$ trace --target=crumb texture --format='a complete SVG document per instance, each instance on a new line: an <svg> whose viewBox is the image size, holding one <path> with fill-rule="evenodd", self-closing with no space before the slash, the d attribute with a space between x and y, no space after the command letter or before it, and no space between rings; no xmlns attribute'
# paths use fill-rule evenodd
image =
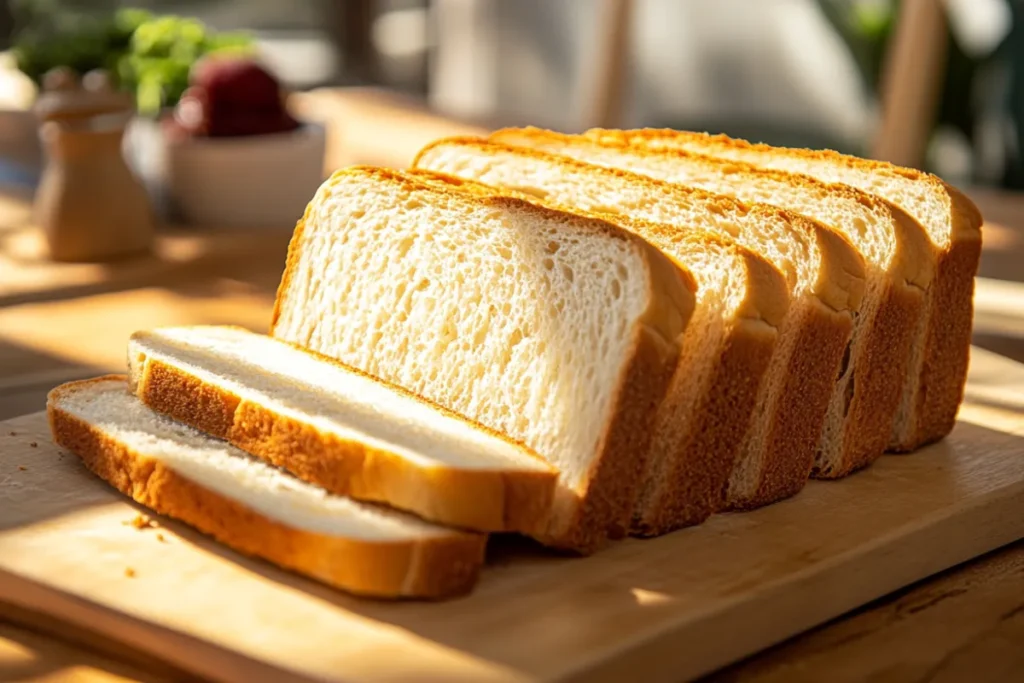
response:
<svg viewBox="0 0 1024 683"><path fill-rule="evenodd" d="M274 336L312 349L415 392L523 442L561 469L562 483L582 494L613 412L615 395L636 343L637 328L650 303L650 284L646 264L632 241L611 236L576 218L527 211L512 203L473 201L411 182L376 182L365 174L344 171L323 186L307 212L298 248L279 296Z"/></svg>

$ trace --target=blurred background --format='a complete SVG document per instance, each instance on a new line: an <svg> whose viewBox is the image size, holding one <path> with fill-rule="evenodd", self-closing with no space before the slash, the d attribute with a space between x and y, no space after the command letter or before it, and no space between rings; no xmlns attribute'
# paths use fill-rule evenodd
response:
<svg viewBox="0 0 1024 683"><path fill-rule="evenodd" d="M1024 84L1023 0L266 0L0 0L0 418L39 410L52 385L123 367L124 340L137 329L175 324L216 323L266 330L292 227L319 184L334 169L354 162L405 167L424 144L443 136L527 124L578 132L588 127L666 126L711 131L782 145L831 148L932 171L969 192L986 217L975 321L975 343L1024 361Z"/></svg>
<svg viewBox="0 0 1024 683"><path fill-rule="evenodd" d="M326 174L352 162L405 167L421 147L436 138L511 125L534 125L576 132L586 128L660 126L711 131L779 145L831 148L932 171L966 191L985 215L983 248L975 291L974 344L1024 363L1024 0L0 0L0 421L41 410L56 384L125 369L125 341L136 330L172 325L230 324L267 332L292 228ZM68 660L62 645L14 636L32 669L55 681ZM985 401L1004 398L1002 377L975 387ZM0 629L0 651L12 631Z"/></svg>
<svg viewBox="0 0 1024 683"><path fill-rule="evenodd" d="M526 123L573 131L592 125L678 127L714 131L777 144L834 148L927 168L954 182L1014 187L1024 184L1019 128L1024 121L1024 42L1021 38L1021 2L1012 0L624 0L136 0L6 0L0 14L0 35L34 80L52 65L102 66L131 39L101 43L116 10L127 7L199 19L212 31L245 31L255 39L264 60L290 89L308 89L329 86L376 86L418 98L435 111L488 127ZM165 78L155 90L148 81L125 85L142 89L140 103L146 112L173 105L184 87L183 76L161 66ZM9 105L25 95L12 92L5 96ZM899 101L909 90L914 101Z"/></svg>

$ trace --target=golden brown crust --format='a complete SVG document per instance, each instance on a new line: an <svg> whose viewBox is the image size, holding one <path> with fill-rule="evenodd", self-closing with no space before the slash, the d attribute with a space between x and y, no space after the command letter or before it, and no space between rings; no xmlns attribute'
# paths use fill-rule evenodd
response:
<svg viewBox="0 0 1024 683"><path fill-rule="evenodd" d="M357 539L329 536L292 528L267 518L184 477L144 453L133 450L98 427L77 418L61 408L61 396L94 382L124 381L124 377L110 376L60 386L48 396L48 414L55 443L74 452L90 470L142 505L182 521L238 551L264 559L352 593L379 598L439 598L463 594L472 589L484 559L486 536L454 531L442 536L428 537L416 542L373 543Z"/></svg>
<svg viewBox="0 0 1024 683"><path fill-rule="evenodd" d="M965 387L971 337L974 281L980 259L982 217L976 206L958 190L943 183L943 187L949 196L953 239L949 249L939 259L937 281L930 292L928 327L923 344L923 361L913 401L914 410L905 430L895 435L894 450L913 449L944 437L952 430Z"/></svg>
<svg viewBox="0 0 1024 683"><path fill-rule="evenodd" d="M909 451L944 437L952 430L963 395L968 365L973 313L973 287L981 250L981 240L955 242L939 259L937 279L927 294L929 316L924 339L921 368L912 398L912 412L903 429L894 433L889 449L900 452Z"/></svg>
<svg viewBox="0 0 1024 683"><path fill-rule="evenodd" d="M459 176L453 176L430 169L417 168L432 151L442 147L470 148L486 156L498 152L536 159L564 170L584 174L594 179L613 178L637 184L651 192L670 196L683 193L712 211L738 211L763 216L768 220L780 217L782 210L766 205L747 205L735 199L694 188L676 185L614 167L599 166L532 148L518 147L479 137L461 136L437 140L424 147L414 159L410 173L427 173L455 185L461 185L475 191L493 194L496 188ZM515 188L502 187L499 191L562 211L600 219L620 225L624 217L630 224L624 226L647 240L659 238L677 243L688 242L702 242L738 253L745 260L751 284L747 287L748 295L737 315L753 319L762 319L776 327L784 317L790 302L785 282L778 270L760 255L726 238L704 231L680 231L676 227L628 216L583 210L579 207L561 205L547 198L523 195ZM686 264L674 259L685 269Z"/></svg>
<svg viewBox="0 0 1024 683"><path fill-rule="evenodd" d="M936 275L937 248L931 241L926 230L914 218L899 207L884 200L878 200L887 205L896 236L896 252L894 259L887 272L895 285L910 284L923 291L930 287Z"/></svg>
<svg viewBox="0 0 1024 683"><path fill-rule="evenodd" d="M692 314L696 284L691 274L672 262L647 242L606 220L565 213L496 191L483 195L479 188L443 187L444 177L435 182L421 175L366 167L354 167L337 171L320 192L329 192L332 185L349 175L361 175L401 184L411 189L455 198L472 206L487 205L531 213L545 220L553 218L589 230L593 230L630 243L647 265L651 290L648 309L636 332L638 340L630 363L623 371L598 456L593 461L587 490L581 499L566 495L556 496L552 518L555 524L537 538L553 546L588 553L605 544L608 534L625 535L644 465L643 457L636 456L649 440L654 408L664 395L678 349L676 342ZM311 209L307 208L290 245L285 275L278 293L271 333L276 326L302 246L301 236Z"/></svg>
<svg viewBox="0 0 1024 683"><path fill-rule="evenodd" d="M478 188L462 188L458 184L446 187L444 183L433 183L424 177L424 170L414 173L370 166L351 166L336 171L319 191L327 191L347 176L360 176L373 177L383 182L396 183L409 189L423 191L448 197L473 205L487 205L521 211L532 214L541 220L555 219L570 222L574 227L598 232L612 238L628 242L636 246L641 252L653 250L649 244L610 222L597 217L585 217L546 207L500 191L481 193ZM696 287L692 274L679 268L679 276L684 288L692 294ZM300 223L303 227L308 216L312 201ZM299 233L297 225L292 242ZM277 306L275 306L275 323L277 319Z"/></svg>
<svg viewBox="0 0 1024 683"><path fill-rule="evenodd" d="M813 234L817 240L822 259L819 280L815 285L813 291L822 301L836 310L858 310L864 289L865 265L861 255L845 236L836 230L806 216L773 206L764 205L766 211L772 211L776 217L787 220L802 232ZM668 149L652 151L633 145L634 140L621 131L612 136L606 135L599 138L603 145L612 139L618 146L627 147L640 154L673 154L707 160L728 169L730 173L756 175L778 182L813 188L867 205L874 210L880 209L879 202L865 194L843 185L822 183L810 177L779 171L764 169L739 161L723 161L681 151Z"/></svg>
<svg viewBox="0 0 1024 683"><path fill-rule="evenodd" d="M550 545L587 554L601 548L610 539L621 538L628 533L632 514L642 477L646 471L649 444L656 411L666 392L678 357L678 347L645 325L637 331L636 350L620 384L613 415L602 438L601 457L595 459L589 473L589 485L571 523L544 537L542 541Z"/></svg>
<svg viewBox="0 0 1024 683"><path fill-rule="evenodd" d="M832 184L830 188L841 187L844 195L876 212L893 227L897 246L893 261L886 272L887 287L874 320L862 322L872 327L863 337L864 347L855 363L853 383L854 390L848 400L849 417L845 420L841 460L815 471L814 476L832 478L844 476L871 463L885 451L890 438L883 435L897 410L903 385L909 382L907 372L910 361L910 346L916 321L926 314L921 291L932 283L936 277L935 253L925 230L911 217L895 205L861 191ZM610 136L625 140L659 139L667 144L680 139L739 149L751 149L761 153L777 153L776 149L722 136L707 137L695 133L656 131L611 132L596 130L587 133L601 139ZM841 156L801 151L800 155L835 161ZM801 185L824 184L799 174L793 174L793 179ZM785 177L776 172L749 166L758 173ZM929 177L915 171L910 174L920 181ZM919 445L920 439L916 437L910 441ZM951 396L948 386L942 393ZM876 170L887 166L874 164Z"/></svg>
<svg viewBox="0 0 1024 683"><path fill-rule="evenodd" d="M932 175L918 170L900 167L885 162L863 159L828 150L787 149L755 144L718 135L707 137L714 144L829 163L834 166L868 172L883 177L898 177L909 180L948 196L950 216L949 240L939 240L937 246L941 251L937 257L931 252L916 260L912 250L904 261L908 269L917 264L928 264L937 281L929 287L924 313L926 319L919 336L912 341L921 362L906 379L900 420L896 423L890 445L893 450L908 451L943 437L952 429L966 379L967 358L969 353L973 280L980 256L982 216L975 205L959 191ZM650 140L670 141L678 137L704 138L702 134L663 130L630 131L629 135ZM906 215L898 210L893 213L899 228L907 227ZM932 279L925 283L908 275L908 281L927 288ZM918 226L909 230L914 239L921 230Z"/></svg>
<svg viewBox="0 0 1024 683"><path fill-rule="evenodd" d="M770 363L778 336L777 327L784 319L789 302L789 293L783 276L763 258L732 242L699 232L687 232L665 226L633 221L629 225L645 238L649 230L672 230L679 256L695 246L704 251L719 249L739 259L746 276L745 292L748 298L724 333L716 350L711 353L711 366L705 380L698 385L687 362L689 331L684 339L684 352L671 383L671 389L659 411L658 425L653 434L650 458L661 458L664 464L658 468L656 462L645 478L644 496L634 510L630 533L640 536L660 535L681 527L699 523L721 506L724 493L741 445L752 424L757 393ZM769 318L759 314L764 308L750 304L749 299L768 303L766 308L769 315L781 312L781 316Z"/></svg>
<svg viewBox="0 0 1024 683"><path fill-rule="evenodd" d="M761 205L761 211L773 214L776 218L788 221L797 231L811 235L818 245L821 255L820 277L813 287L813 293L827 305L838 311L859 309L864 289L865 265L862 257L842 234L805 216L768 205ZM845 186L823 184L813 179L782 172L759 169L749 164L731 161L725 162L673 149L655 149L631 144L633 138L621 131L599 131L603 134L589 137L569 135L528 127L520 129L510 128L495 131L488 139L505 143L515 144L515 140L548 140L567 145L592 144L625 150L638 155L672 155L706 160L710 163L731 167L735 172L760 174L785 182L795 181L815 185L828 192L858 195L857 191Z"/></svg>
<svg viewBox="0 0 1024 683"><path fill-rule="evenodd" d="M781 388L775 417L767 433L761 472L755 492L746 497L729 496L728 505L729 509L750 509L763 506L793 495L801 490L809 477L818 440L838 370L852 330L852 319L849 314L832 311L815 299L808 299L802 311L792 310L797 317L792 322L800 331L794 343Z"/></svg>
<svg viewBox="0 0 1024 683"><path fill-rule="evenodd" d="M896 176L941 188L950 195L955 208L965 220L952 226L951 238L954 242L961 239L976 240L981 224L981 217L976 207L963 196L955 197L959 193L934 175L915 169L900 167L887 162L856 157L831 150L816 150L796 148L783 148L731 138L723 134L711 135L666 129L641 129L625 131L608 131L601 129L588 130L584 135L599 138L608 133L622 134L638 140L661 141L669 142L675 138L706 138L709 143L759 152L827 162L835 166L869 171L885 176Z"/></svg>
<svg viewBox="0 0 1024 683"><path fill-rule="evenodd" d="M685 349L703 345L688 329L683 343L684 351L670 384L669 392L658 411L648 459L661 459L648 464L642 479L643 495L635 510L630 532L636 535L657 535L685 525L698 523L719 507L737 451L750 425L757 392L777 338L776 326L784 319L790 297L783 276L767 260L725 238L699 231L655 223L608 211L602 216L649 240L685 267L688 254L728 253L746 276L743 302L721 340L721 354L714 353L710 371L699 386L695 386ZM430 167L429 152L444 146L469 149L474 154L497 159L496 153L534 159L571 176L577 183L596 181L602 178L637 183L652 192L674 195L688 192L694 201L725 211L775 213L774 207L748 207L726 197L678 187L629 172L592 165L545 152L472 138L435 141L416 159ZM530 186L526 198L581 215L595 215L575 207L564 207L550 201L543 186ZM453 178L449 182L481 187L478 182ZM502 188L513 194L519 190Z"/></svg>
<svg viewBox="0 0 1024 683"><path fill-rule="evenodd" d="M268 334L274 337L274 331L280 318L283 301L290 290L291 278L296 269L301 247L304 241L306 223L309 219L311 211L316 200L316 195L307 205L302 217L298 220L292 234L286 254L286 260L281 279L275 297ZM317 191L318 196L322 189Z"/></svg>
<svg viewBox="0 0 1024 683"><path fill-rule="evenodd" d="M705 393L692 413L696 420L687 430L687 438L678 446L679 455L666 473L659 491L654 493L648 505L633 518L631 534L645 537L661 535L682 527L702 523L711 513L723 508L725 492L737 455L737 446L741 444L751 425L758 391L774 351L777 335L774 328L744 320L728 333L708 384L713 390Z"/></svg>
<svg viewBox="0 0 1024 683"><path fill-rule="evenodd" d="M136 395L150 408L213 436L220 438L251 454L331 492L363 500L385 503L432 521L480 531L536 531L545 522L558 476L554 470L544 471L461 470L438 468L423 468L396 453L321 431L314 426L241 398L174 365L151 357L136 365L138 376L133 373L132 382Z"/></svg>
<svg viewBox="0 0 1024 683"><path fill-rule="evenodd" d="M845 476L872 463L883 454L889 443L892 422L900 401L910 362L910 346L915 336L916 327L913 323L924 315L924 293L916 287L888 283L872 321L865 319L858 322L869 326L862 340L862 347L851 381L855 390L846 392L847 409L843 429L840 460L822 468L819 462L811 476L818 478L832 479Z"/></svg>
<svg viewBox="0 0 1024 683"><path fill-rule="evenodd" d="M406 172L406 177L414 180L421 187L466 199L502 204L514 209L527 208L531 211L541 211L540 218L570 220L574 226L598 230L606 234L612 234L618 238L625 238L637 247L640 254L648 261L665 259L660 251L641 238L624 229L608 217L593 213L583 213L571 207L558 206L549 202L538 203L531 198L489 186L485 184L441 173L419 169ZM679 264L675 264L673 279L679 279L682 287L674 286L666 287L666 294L692 312L693 295L696 290L696 282L689 270Z"/></svg>
<svg viewBox="0 0 1024 683"><path fill-rule="evenodd" d="M863 260L851 244L839 233L815 221L775 207L759 206L759 210L771 216L772 220L784 220L796 231L813 236L822 255L822 265L819 278L812 289L808 317L801 321L789 321L798 331L780 392L766 433L763 451L748 457L760 457L757 484L752 495L734 493L729 501L734 507L756 507L793 494L802 488L811 470L818 438L834 387L834 380L852 331L853 319L848 312L858 310L864 290L865 267ZM528 145L531 139L550 139L562 144L578 144L580 136L567 136L534 129L500 131L492 137L497 140L526 141ZM842 194L880 210L887 208L856 191L840 186L825 185L808 178L806 182L826 191ZM630 146L630 142L623 134L613 133L591 143L629 149L631 153L657 153ZM748 164L728 162L738 172L761 173L789 183L791 175L779 172L763 172ZM642 532L657 533L656 525L651 525Z"/></svg>

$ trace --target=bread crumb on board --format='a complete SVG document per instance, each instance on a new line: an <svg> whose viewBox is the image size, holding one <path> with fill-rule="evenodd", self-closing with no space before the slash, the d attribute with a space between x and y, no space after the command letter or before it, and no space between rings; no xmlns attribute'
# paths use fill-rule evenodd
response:
<svg viewBox="0 0 1024 683"><path fill-rule="evenodd" d="M9 436L15 436L17 435L15 431L10 431L9 434Z"/></svg>
<svg viewBox="0 0 1024 683"><path fill-rule="evenodd" d="M19 471L26 471L28 467L21 465L18 466Z"/></svg>
<svg viewBox="0 0 1024 683"><path fill-rule="evenodd" d="M166 542L166 539L162 533L157 533L156 536L157 541L162 542Z"/></svg>
<svg viewBox="0 0 1024 683"><path fill-rule="evenodd" d="M154 528L158 525L156 522L143 514L139 513L130 521L123 522L123 524L132 526L137 529Z"/></svg>
<svg viewBox="0 0 1024 683"><path fill-rule="evenodd" d="M124 571L124 575L128 578L133 578L137 575L134 569L130 567L126 567Z"/></svg>
<svg viewBox="0 0 1024 683"><path fill-rule="evenodd" d="M38 447L38 443L34 441L33 441L29 443L30 448L31 447L34 448Z"/></svg>

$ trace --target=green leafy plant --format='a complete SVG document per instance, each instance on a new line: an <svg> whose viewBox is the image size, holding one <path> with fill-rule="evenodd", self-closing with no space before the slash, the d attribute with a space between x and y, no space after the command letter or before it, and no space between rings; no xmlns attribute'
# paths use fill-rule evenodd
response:
<svg viewBox="0 0 1024 683"><path fill-rule="evenodd" d="M190 70L200 58L213 53L253 51L253 40L247 33L214 32L197 19L174 16L154 16L145 10L124 9L102 16L60 8L54 1L30 2L23 0L12 5L19 28L15 36L13 50L18 68L39 84L47 71L58 66L68 66L81 74L94 69L107 69L119 88L134 93L139 113L154 115L164 107L173 106L187 87Z"/></svg>

